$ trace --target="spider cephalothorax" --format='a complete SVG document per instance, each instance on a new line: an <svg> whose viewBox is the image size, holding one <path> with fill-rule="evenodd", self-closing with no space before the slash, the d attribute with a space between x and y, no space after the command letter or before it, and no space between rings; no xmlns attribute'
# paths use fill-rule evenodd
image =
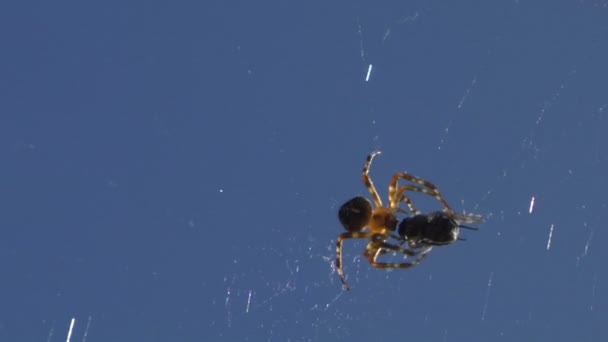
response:
<svg viewBox="0 0 608 342"><path fill-rule="evenodd" d="M400 268L409 268L418 264L428 253L433 245L448 244L458 239L458 225L455 220L470 222L476 222L477 217L465 216L454 213L438 190L432 183L404 172L395 173L390 180L388 191L388 206L384 206L368 174L373 158L381 151L376 151L368 156L362 172L363 182L372 196L375 208L369 200L360 196L353 198L342 205L339 210L338 217L346 232L339 235L336 245L336 268L344 289L349 289L342 267L342 244L345 239L369 239L368 243L363 254L373 267L389 269ZM421 214L414 206L410 198L406 195L406 191L420 192L434 197L444 206L444 210L433 216ZM388 252L400 253L408 257L417 257L410 262L394 263L377 262L378 257ZM399 221L396 215L399 212L407 214L406 210L399 207L400 202L405 202L414 216L403 220L400 225L399 236L391 234L397 227ZM400 178L415 183L397 187L397 183ZM386 241L391 237L397 240L399 245L391 244ZM417 250L404 249L400 245L406 243Z"/></svg>
<svg viewBox="0 0 608 342"><path fill-rule="evenodd" d="M395 231L398 223L398 220L394 214L394 210L382 207L377 209L374 211L369 200L361 196L357 196L341 206L339 213L339 219L345 229L350 232L357 232L362 231L366 226L375 227L370 229L373 231L378 231L385 228L391 231Z"/></svg>

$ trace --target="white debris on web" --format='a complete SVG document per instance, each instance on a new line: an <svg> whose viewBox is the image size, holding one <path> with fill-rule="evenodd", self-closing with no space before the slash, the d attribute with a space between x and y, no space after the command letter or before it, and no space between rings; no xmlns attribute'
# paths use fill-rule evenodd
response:
<svg viewBox="0 0 608 342"><path fill-rule="evenodd" d="M490 292L492 286L493 272L491 272L489 277L487 289L485 297L484 306L483 305L481 320L484 321L486 315L488 304Z"/></svg>
<svg viewBox="0 0 608 342"><path fill-rule="evenodd" d="M591 240L593 236L594 231L592 230L589 235L587 242L586 242L583 254L583 256L587 256L588 251Z"/></svg>
<svg viewBox="0 0 608 342"><path fill-rule="evenodd" d="M68 332L66 342L70 342L71 337L74 325L75 325L75 318L72 318L71 321Z"/></svg>
<svg viewBox="0 0 608 342"><path fill-rule="evenodd" d="M475 86L477 80L475 75L470 85L465 91L465 92L460 101L457 108L460 110L467 98L470 93L471 89Z"/></svg>
<svg viewBox="0 0 608 342"><path fill-rule="evenodd" d="M249 313L250 304L251 302L252 290L250 290L248 296L246 308L246 313Z"/></svg>
<svg viewBox="0 0 608 342"><path fill-rule="evenodd" d="M359 17L356 18L357 26L357 34L359 35L360 43L360 56L363 62L364 60L365 62L365 54L363 40L363 36L362 32L363 32L362 26L360 23Z"/></svg>
<svg viewBox="0 0 608 342"><path fill-rule="evenodd" d="M559 88L554 93L551 98L547 101L545 103L541 109L539 113L539 115L536 121L536 125L540 125L542 123L545 112L555 103L560 96L562 91L565 89L566 85L565 81L564 83L560 84ZM570 77L576 74L576 69L575 69L570 72L568 76Z"/></svg>
<svg viewBox="0 0 608 342"><path fill-rule="evenodd" d="M586 257L587 256L591 240L592 240L594 233L594 229L592 228L589 233L589 235L582 253L577 258L576 266L579 266L582 259ZM587 223L585 222L584 221L584 226L587 227Z"/></svg>
<svg viewBox="0 0 608 342"><path fill-rule="evenodd" d="M385 32L382 39L382 43L384 43L388 38L391 32L391 28L389 26Z"/></svg>
<svg viewBox="0 0 608 342"><path fill-rule="evenodd" d="M346 292L342 290L340 290L337 295L333 297L334 298L324 305L316 304L309 308L309 311L327 311L333 304L335 302Z"/></svg>
<svg viewBox="0 0 608 342"><path fill-rule="evenodd" d="M552 236L554 227L554 224L551 224L549 235L546 247L547 251L548 250L550 249Z"/></svg>
<svg viewBox="0 0 608 342"><path fill-rule="evenodd" d="M404 17L403 19L399 20L399 23L402 24L407 22L416 20L420 14L416 11L413 15Z"/></svg>
<svg viewBox="0 0 608 342"><path fill-rule="evenodd" d="M442 150L444 147L446 145L450 129L454 122L454 118L451 118L443 130L444 134L440 139L439 145L437 147L438 150ZM457 108L460 110L464 104L464 103L470 94L477 81L476 75L475 77L474 75L470 85L465 89L464 93L459 102Z"/></svg>
<svg viewBox="0 0 608 342"><path fill-rule="evenodd" d="M592 287L591 292L591 304L589 308L591 312L592 310L593 312L594 308L593 303L595 302L595 298L597 285L597 274L594 274Z"/></svg>
<svg viewBox="0 0 608 342"><path fill-rule="evenodd" d="M534 208L535 198L533 195L530 202L529 211L530 215L532 213Z"/></svg>
<svg viewBox="0 0 608 342"><path fill-rule="evenodd" d="M228 287L227 290L227 292L225 300L225 306L227 314L227 326L230 327L231 327L231 314L229 306L231 290L230 291L230 287Z"/></svg>
<svg viewBox="0 0 608 342"><path fill-rule="evenodd" d="M51 342L54 331L54 327L55 323L54 320L49 331L49 333L47 337L47 342Z"/></svg>
<svg viewBox="0 0 608 342"><path fill-rule="evenodd" d="M86 342L86 341L88 334L92 319L92 316L89 316L88 319L84 334L82 342Z"/></svg>
<svg viewBox="0 0 608 342"><path fill-rule="evenodd" d="M369 80L373 65L372 67L372 64L369 64L369 65L365 81L368 82Z"/></svg>

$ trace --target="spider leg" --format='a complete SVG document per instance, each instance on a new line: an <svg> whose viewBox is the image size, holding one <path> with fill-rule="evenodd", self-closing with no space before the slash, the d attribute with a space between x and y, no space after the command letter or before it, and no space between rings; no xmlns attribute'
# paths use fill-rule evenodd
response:
<svg viewBox="0 0 608 342"><path fill-rule="evenodd" d="M393 263L377 262L377 259L381 253L379 253L380 249L375 253L368 256L368 262L374 267L382 269L403 269L410 268L419 264L427 255L427 253L421 253L417 255L417 258L410 262L397 263Z"/></svg>
<svg viewBox="0 0 608 342"><path fill-rule="evenodd" d="M389 184L389 195L390 207L393 208L398 207L398 204L403 201L407 204L409 209L415 214L419 212L413 207L411 199L405 195L405 191L414 191L424 193L434 197L451 212L453 212L434 184L418 177L411 175L405 172L400 172L393 175ZM397 188L397 183L400 178L423 186L426 188L414 185L408 185Z"/></svg>
<svg viewBox="0 0 608 342"><path fill-rule="evenodd" d="M405 202L412 214L412 215L416 215L422 212L415 208L411 199L406 195L404 193L405 190L402 190L400 187L396 194L393 195L398 196L398 201L393 201L394 209L397 211L408 214L408 212L402 208L398 207L399 203L404 202Z"/></svg>
<svg viewBox="0 0 608 342"><path fill-rule="evenodd" d="M348 239L370 239L378 233L365 232L367 233L361 232L347 232L340 234L337 240L336 245L336 254L337 254L335 263L336 269L340 278L344 290L351 290L347 283L345 277L343 270L342 263L342 250L343 240Z"/></svg>
<svg viewBox="0 0 608 342"><path fill-rule="evenodd" d="M420 263L427 255L430 250L430 247L421 252L417 252L399 247L385 242L382 235L377 234L372 237L372 241L367 246L364 255L368 260L369 263L374 267L384 269L403 269L412 267ZM385 254L387 250L406 255L412 257L416 256L417 258L410 262L398 263L391 263L377 262L378 256Z"/></svg>
<svg viewBox="0 0 608 342"><path fill-rule="evenodd" d="M400 253L405 255L408 257L418 256L421 253L408 249L402 248L401 245L393 245L385 242L381 242L374 246L370 246L368 243L368 248L364 254L367 258L367 253L369 248L369 253L374 254L370 251L379 250L376 252L377 256L386 254L387 252Z"/></svg>
<svg viewBox="0 0 608 342"><path fill-rule="evenodd" d="M406 210L402 208L395 208L395 211L398 212L402 213L406 215L409 215L409 212Z"/></svg>
<svg viewBox="0 0 608 342"><path fill-rule="evenodd" d="M362 176L363 182L371 194L375 204L377 208L383 207L381 199L376 190L371 179L368 174L373 159L376 155L382 153L379 151L373 151L367 158L366 162L362 171Z"/></svg>
<svg viewBox="0 0 608 342"><path fill-rule="evenodd" d="M393 176L389 184L388 190L389 194L388 193L389 202L389 206L390 208L394 208L398 206L399 201L397 200L399 199L398 195L396 195L397 182L399 178L394 176ZM410 201L408 203L411 203L411 199ZM409 204L408 205L409 208Z"/></svg>
<svg viewBox="0 0 608 342"><path fill-rule="evenodd" d="M404 195L406 191L411 191L420 192L426 194L435 198L443 205L446 212L448 212L453 219L460 222L469 224L472 223L477 223L482 221L482 217L478 215L471 215L473 214L466 215L460 214L453 211L453 210L447 203L443 197L436 188L432 189L424 188L419 186L413 185L406 185L398 188L394 195L399 198L399 201L395 203L405 202L414 215L415 215L421 212L413 207L411 200L408 196ZM433 185L430 182L424 181L427 184Z"/></svg>
<svg viewBox="0 0 608 342"><path fill-rule="evenodd" d="M407 185L399 187L399 188L394 195L397 199L401 200L401 196L405 196L406 199L408 197L403 194L407 191L411 191L423 193L433 197L439 201L449 213L455 213L445 200L439 191L432 183L422 180L415 177L410 181L415 182L418 180L425 183L416 182L425 186L427 188L414 185ZM394 174L393 178L397 176L403 176L414 177L404 173L399 174ZM411 203L411 199L408 205L408 207Z"/></svg>

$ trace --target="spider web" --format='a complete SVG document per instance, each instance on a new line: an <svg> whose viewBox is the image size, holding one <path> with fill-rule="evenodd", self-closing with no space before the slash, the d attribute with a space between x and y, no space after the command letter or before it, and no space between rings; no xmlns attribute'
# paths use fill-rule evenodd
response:
<svg viewBox="0 0 608 342"><path fill-rule="evenodd" d="M606 84L598 74L601 57L608 53L594 41L592 31L579 31L577 37L585 38L581 48L531 76L522 71L513 75L499 69L506 64L513 68L523 62L510 53L524 47L515 44L517 37L524 34L511 22L491 33L480 47L460 46L456 48L474 50L476 54L454 57L475 59L455 61L452 67L466 64L469 71L460 73L460 87L450 95L431 93L445 103L443 110L429 109L419 113L377 102L368 107L370 144L367 151L378 149L386 151L374 167L373 177L382 197L386 196L385 180L403 164L414 174L434 180L453 206L463 211L483 214L485 219L480 232L469 234L467 242L438 248L415 270L387 272L372 269L360 254L366 242L345 243L345 270L354 289L349 293L341 291L333 265L335 254L333 241L325 244L316 233L295 235L286 245L294 246L281 256L284 278L269 291L256 291L256 311L280 312L269 333L271 339L317 340L331 338L354 340L386 339L407 335L408 339L453 340L518 339L531 336L560 340L567 338L598 340L600 335L598 304L606 301L597 292L607 275L601 271L600 254L592 247L605 238L596 228L605 221L605 203L600 189L605 187L606 140L603 133L606 122L606 96L597 90ZM367 13L362 8L355 17L363 84L370 98L382 99L394 93L397 84L422 82L413 76L392 78L386 75L397 68L399 49L411 50L422 49L423 42L411 42L411 36L435 22L433 16L445 14L441 8L417 8L389 20L378 19L379 13ZM524 69L534 71L556 47L543 32L537 34L543 44L529 55L538 54ZM541 13L527 14L514 3L511 20L537 20ZM583 329L575 331L564 329L572 311L577 312ZM329 212L336 212L339 205L353 194L350 185L346 185L345 198L332 198ZM353 153L344 172L358 169L365 155ZM367 196L356 171L341 183L352 184ZM324 231L325 225L306 215L297 221L311 220L310 231ZM249 302L250 289L242 288L238 301L240 307ZM414 200L432 211L433 200L422 196ZM291 259L292 266L287 260L300 251L305 253L301 258ZM419 141L415 150L406 146L409 141ZM289 333L291 327L305 331L299 335ZM560 43L574 45L572 40L564 37ZM537 78L529 86L524 76ZM419 133L406 126L424 127ZM410 327L403 332L401 320ZM317 271L328 275L319 279Z"/></svg>
<svg viewBox="0 0 608 342"><path fill-rule="evenodd" d="M2 101L4 117L5 174L4 237L0 239L1 265L7 272L0 325L0 340L93 341L374 341L378 340L453 341L539 340L554 341L603 341L608 337L603 327L607 311L605 258L606 222L608 95L606 2L468 4L446 1L420 1L385 4L356 2L347 4L206 3L134 8L26 8L18 17L22 36L7 38L6 101ZM433 182L456 211L484 215L479 231L462 232L466 240L433 249L420 265L408 270L388 271L373 269L362 255L366 241L348 241L344 246L344 270L352 291L343 291L334 266L336 237L343 231L336 217L339 206L354 195L368 195L359 175L366 155L382 149L370 174L385 203L391 174L406 171ZM427 213L441 208L431 196L412 194L416 207ZM403 256L385 254L387 260L401 261Z"/></svg>

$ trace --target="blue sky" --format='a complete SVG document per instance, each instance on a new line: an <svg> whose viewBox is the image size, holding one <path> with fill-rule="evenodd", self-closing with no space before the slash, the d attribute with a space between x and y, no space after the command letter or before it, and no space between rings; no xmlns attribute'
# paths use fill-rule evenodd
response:
<svg viewBox="0 0 608 342"><path fill-rule="evenodd" d="M608 5L602 1L516 1L497 3L434 1L259 3L240 1L101 3L31 1L0 4L0 150L3 162L0 171L0 265L4 273L0 304L0 341L65 341L73 317L72 341L368 341L372 340L477 341L602 341L608 337L604 327L608 304L605 241L608 129ZM346 241L344 266L352 291L344 292L332 267L337 236L343 231L336 217L340 204L357 195L368 196L359 176L366 156L375 149L384 152L374 160L371 176L384 199L391 174L404 170L434 182L454 208L486 216L479 232L463 232L468 241L434 249L418 268L390 272L374 269L361 257L365 242ZM413 198L426 212L439 209L435 202L421 196Z"/></svg>

